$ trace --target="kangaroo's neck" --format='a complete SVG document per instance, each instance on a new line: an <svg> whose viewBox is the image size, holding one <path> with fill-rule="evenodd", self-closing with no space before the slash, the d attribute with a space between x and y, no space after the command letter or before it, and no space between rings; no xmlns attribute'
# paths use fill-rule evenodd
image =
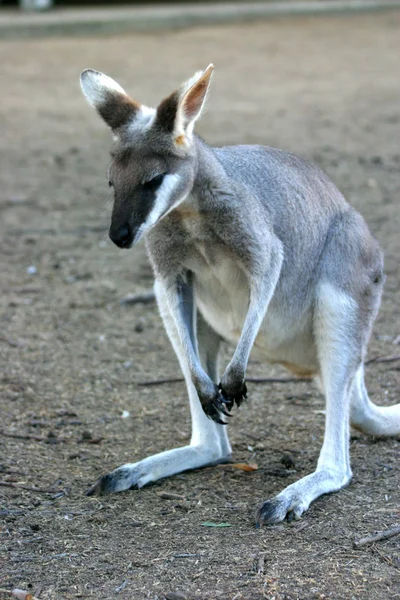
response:
<svg viewBox="0 0 400 600"><path fill-rule="evenodd" d="M197 166L191 195L192 199L200 208L217 197L219 192L226 188L229 183L229 179L223 167L216 157L212 149L200 138L195 135L194 140Z"/></svg>

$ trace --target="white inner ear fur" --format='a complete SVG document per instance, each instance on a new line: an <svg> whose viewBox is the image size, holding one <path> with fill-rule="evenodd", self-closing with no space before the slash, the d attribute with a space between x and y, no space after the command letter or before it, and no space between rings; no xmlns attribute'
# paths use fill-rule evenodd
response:
<svg viewBox="0 0 400 600"><path fill-rule="evenodd" d="M181 97L183 98L186 94L203 75L206 71L198 71L181 86Z"/></svg>
<svg viewBox="0 0 400 600"><path fill-rule="evenodd" d="M200 117L203 111L209 90L211 78L209 79L207 87L202 99L198 110L194 115L190 116L185 112L185 101L192 90L198 82L206 73L210 68L213 70L213 65L211 64L203 71L199 71L194 74L192 78L191 78L183 84L180 90L180 100L176 118L174 136L186 135L190 140L193 134L193 131L196 120Z"/></svg>
<svg viewBox="0 0 400 600"><path fill-rule="evenodd" d="M81 88L84 95L90 105L96 107L104 102L109 93L120 94L126 95L125 91L115 80L100 72L88 69L81 74L80 81Z"/></svg>

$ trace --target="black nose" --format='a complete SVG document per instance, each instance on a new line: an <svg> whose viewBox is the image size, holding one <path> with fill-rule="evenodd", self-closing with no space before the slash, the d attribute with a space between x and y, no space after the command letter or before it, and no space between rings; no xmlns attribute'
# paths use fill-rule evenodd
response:
<svg viewBox="0 0 400 600"><path fill-rule="evenodd" d="M133 239L132 230L129 225L125 225L115 229L111 227L109 234L110 239L120 248L128 248L131 246Z"/></svg>

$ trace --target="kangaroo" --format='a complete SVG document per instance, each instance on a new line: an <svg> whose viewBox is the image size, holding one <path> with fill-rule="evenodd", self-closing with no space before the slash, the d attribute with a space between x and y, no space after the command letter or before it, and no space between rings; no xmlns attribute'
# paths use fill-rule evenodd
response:
<svg viewBox="0 0 400 600"><path fill-rule="evenodd" d="M80 75L83 94L113 132L114 144L108 182L115 194L109 236L118 247L128 249L144 237L155 277L155 292L159 311L186 381L192 420L191 444L154 455L138 462L124 465L101 477L87 494L102 494L136 488L180 472L228 461L232 455L225 425L234 405L239 406L247 395L245 373L252 348L269 363L280 363L296 374L318 380L326 399L325 435L316 470L285 488L279 495L260 504L255 517L258 525L300 518L312 501L324 494L340 490L350 482L349 425L371 435L386 436L400 434L400 405L379 408L370 401L365 385L363 364L372 327L379 308L383 285L383 254L364 221L321 170L296 155L258 144L212 148L194 133L194 126L203 109L214 70L211 64L162 101L155 110L130 98L119 84L102 73L87 69ZM234 343L236 349L220 380L218 373L218 356L222 340Z"/></svg>

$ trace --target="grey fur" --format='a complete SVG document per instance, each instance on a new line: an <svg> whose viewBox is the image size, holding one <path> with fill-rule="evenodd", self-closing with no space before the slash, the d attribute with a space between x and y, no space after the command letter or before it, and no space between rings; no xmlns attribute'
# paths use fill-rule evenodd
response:
<svg viewBox="0 0 400 600"><path fill-rule="evenodd" d="M163 120L155 116L153 121L136 116L115 131L118 138L110 173L116 193L111 228L120 246L137 241L143 234L154 271L159 309L187 382L194 431L190 445L119 468L108 476L106 490L112 490L112 475L116 474L115 492L126 488L139 479L141 485L176 472L228 459L230 450L222 418L246 396L245 372L252 347L268 362L281 363L299 374L319 378L326 397L327 409L325 437L316 472L291 485L271 501L263 502L256 515L258 523L271 523L299 517L317 496L340 489L351 480L348 441L350 411L356 425L369 433L384 435L400 432L400 405L386 409L371 404L365 389L362 366L372 326L379 307L383 284L383 255L361 216L347 204L341 193L320 169L295 155L264 146L243 146L211 148L191 132L202 106L211 75L210 68L162 102ZM220 338L236 343L236 349L217 386L216 369ZM152 198L152 209L143 216L143 182L161 173L168 173ZM191 106L190 120L185 110L189 93ZM176 111L174 128L171 111ZM134 479L125 477L130 469ZM84 90L93 105L96 101ZM132 235L126 238L128 228Z"/></svg>

